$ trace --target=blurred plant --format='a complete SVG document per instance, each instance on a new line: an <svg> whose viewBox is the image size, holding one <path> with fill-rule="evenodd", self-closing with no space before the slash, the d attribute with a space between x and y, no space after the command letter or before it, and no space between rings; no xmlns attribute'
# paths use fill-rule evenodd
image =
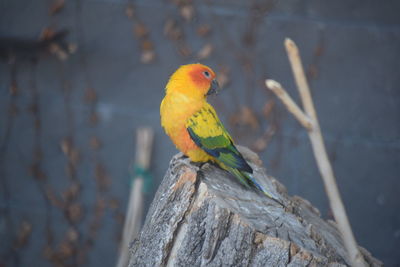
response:
<svg viewBox="0 0 400 267"><path fill-rule="evenodd" d="M50 15L54 15L60 12L61 12L64 7L65 3L65 0L54 0L49 9L49 13Z"/></svg>
<svg viewBox="0 0 400 267"><path fill-rule="evenodd" d="M152 41L151 41L149 28L141 21L135 9L136 9L132 0L124 11L127 17L133 21L133 33L135 37L140 43L141 55L140 59L142 63L147 64L154 62L156 58L155 48Z"/></svg>

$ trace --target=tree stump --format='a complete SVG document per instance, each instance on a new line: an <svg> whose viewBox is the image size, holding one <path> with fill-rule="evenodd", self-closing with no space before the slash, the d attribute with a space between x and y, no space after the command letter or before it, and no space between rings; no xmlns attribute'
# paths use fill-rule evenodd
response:
<svg viewBox="0 0 400 267"><path fill-rule="evenodd" d="M345 249L338 231L333 221L326 221L320 218L319 211L307 201L297 196L292 197L288 196L285 187L273 178L268 176L256 154L245 148L239 147L243 155L253 168L255 177L274 197L284 204L284 207L256 191L247 189L228 173L210 164L198 165L193 163L181 154L174 156L150 208L140 235L131 244L129 266L296 266L349 266ZM366 250L361 248L366 262L372 266L382 266L381 262L371 256Z"/></svg>

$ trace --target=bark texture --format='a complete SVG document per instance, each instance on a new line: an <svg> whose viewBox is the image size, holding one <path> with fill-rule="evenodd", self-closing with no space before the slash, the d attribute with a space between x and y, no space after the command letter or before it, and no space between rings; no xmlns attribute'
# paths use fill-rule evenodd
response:
<svg viewBox="0 0 400 267"><path fill-rule="evenodd" d="M157 192L146 218L141 234L131 245L130 267L137 266L347 266L346 252L334 222L321 219L318 210L307 201L299 197L288 197L285 187L273 178L267 175L259 158L252 152L245 148L239 147L243 154L254 170L255 178L269 190L271 195L283 203L284 207L261 194L246 188L239 183L228 173L210 164L205 164L201 167L192 163L181 154L174 156L164 179ZM381 262L372 257L366 250L361 248L366 262L372 266L382 266Z"/></svg>

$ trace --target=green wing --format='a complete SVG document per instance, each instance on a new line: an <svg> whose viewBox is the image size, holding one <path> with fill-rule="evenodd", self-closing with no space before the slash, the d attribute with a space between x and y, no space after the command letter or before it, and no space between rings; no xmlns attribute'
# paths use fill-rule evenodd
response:
<svg viewBox="0 0 400 267"><path fill-rule="evenodd" d="M218 118L214 110L210 105L206 104L205 107L196 113L187 121L186 126L188 132L194 142L207 153L215 158L220 167L226 170L235 176L243 184L248 187L252 187L256 188L262 192L268 197L284 206L280 201L272 197L264 187L256 181L252 175L253 171L251 167L247 163L234 145L232 139Z"/></svg>
<svg viewBox="0 0 400 267"><path fill-rule="evenodd" d="M221 167L225 166L250 173L254 172L252 169L247 163L234 145L232 139L216 115L215 110L210 105L206 104L205 107L193 115L187 122L186 127L193 141L207 153L217 159L221 163Z"/></svg>

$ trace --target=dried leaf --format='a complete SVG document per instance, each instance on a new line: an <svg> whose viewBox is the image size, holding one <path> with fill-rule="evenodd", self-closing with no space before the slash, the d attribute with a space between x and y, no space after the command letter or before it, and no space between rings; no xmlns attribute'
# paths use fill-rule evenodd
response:
<svg viewBox="0 0 400 267"><path fill-rule="evenodd" d="M15 248L20 248L26 245L28 241L32 231L32 225L28 222L23 220L19 227L17 234L17 237L15 242L14 245Z"/></svg>
<svg viewBox="0 0 400 267"><path fill-rule="evenodd" d="M194 11L195 11L193 6L191 5L185 5L181 7L180 12L181 16L187 21L191 21L193 19L194 15Z"/></svg>
<svg viewBox="0 0 400 267"><path fill-rule="evenodd" d="M174 40L181 40L183 37L183 32L176 21L172 19L167 19L164 26L164 35L168 37L169 39Z"/></svg>
<svg viewBox="0 0 400 267"><path fill-rule="evenodd" d="M311 64L308 69L307 74L307 75L309 79L316 79L318 76L318 69L316 65L315 64Z"/></svg>
<svg viewBox="0 0 400 267"><path fill-rule="evenodd" d="M272 138L275 134L276 130L276 126L272 125L270 126L269 126L263 136L259 138L253 143L252 147L256 152L260 152L266 149Z"/></svg>
<svg viewBox="0 0 400 267"><path fill-rule="evenodd" d="M96 165L95 172L95 177L97 185L100 191L104 191L107 190L110 184L110 179L103 165L99 163Z"/></svg>
<svg viewBox="0 0 400 267"><path fill-rule="evenodd" d="M185 57L189 57L192 53L191 49L189 47L186 43L181 43L178 47L178 51L181 56Z"/></svg>
<svg viewBox="0 0 400 267"><path fill-rule="evenodd" d="M63 241L59 246L57 256L61 258L62 259L66 259L70 257L74 254L74 250L72 244L67 241Z"/></svg>
<svg viewBox="0 0 400 267"><path fill-rule="evenodd" d="M92 88L90 87L85 89L85 94L84 98L87 103L92 103L96 102L97 98L97 94L95 90Z"/></svg>
<svg viewBox="0 0 400 267"><path fill-rule="evenodd" d="M216 78L219 85L222 88L226 87L229 83L230 82L229 75L230 70L229 67L225 66L222 66L219 70Z"/></svg>
<svg viewBox="0 0 400 267"><path fill-rule="evenodd" d="M262 112L264 116L264 117L268 119L271 113L275 106L275 101L271 99L269 100L264 104Z"/></svg>
<svg viewBox="0 0 400 267"><path fill-rule="evenodd" d="M98 137L94 136L93 135L90 139L90 147L93 149L99 149L101 147L101 143Z"/></svg>
<svg viewBox="0 0 400 267"><path fill-rule="evenodd" d="M10 95L14 96L18 94L18 90L17 83L14 81L12 81L12 82L9 89Z"/></svg>
<svg viewBox="0 0 400 267"><path fill-rule="evenodd" d="M31 165L29 170L31 175L36 179L39 180L44 180L46 179L46 175L45 174L42 170L39 162L36 162Z"/></svg>
<svg viewBox="0 0 400 267"><path fill-rule="evenodd" d="M49 49L50 53L56 56L59 60L64 61L68 58L68 53L59 45L55 43L51 43L49 47Z"/></svg>
<svg viewBox="0 0 400 267"><path fill-rule="evenodd" d="M39 36L39 40L42 41L48 40L52 39L55 35L55 31L50 27L45 27L42 31Z"/></svg>
<svg viewBox="0 0 400 267"><path fill-rule="evenodd" d="M79 221L83 216L83 209L80 203L74 202L76 203L72 203L67 206L67 211L66 209L68 219L72 222L75 223Z"/></svg>
<svg viewBox="0 0 400 267"><path fill-rule="evenodd" d="M72 165L75 166L76 166L79 161L80 157L80 154L78 149L74 147L73 147L68 155L68 158Z"/></svg>
<svg viewBox="0 0 400 267"><path fill-rule="evenodd" d="M125 10L125 14L128 18L132 19L134 16L135 12L134 8L132 4L129 4Z"/></svg>
<svg viewBox="0 0 400 267"><path fill-rule="evenodd" d="M94 111L92 111L89 118L89 123L92 125L96 125L98 123L99 119L98 114Z"/></svg>
<svg viewBox="0 0 400 267"><path fill-rule="evenodd" d="M59 199L56 195L51 187L46 187L45 193L47 198L53 206L60 208L63 208L64 206L64 202Z"/></svg>
<svg viewBox="0 0 400 267"><path fill-rule="evenodd" d="M69 228L66 234L66 238L69 242L73 242L72 243L77 241L79 237L79 235L76 229L72 228Z"/></svg>
<svg viewBox="0 0 400 267"><path fill-rule="evenodd" d="M323 42L320 42L316 47L314 51L314 55L315 57L319 57L322 56L323 52L324 54L324 46Z"/></svg>
<svg viewBox="0 0 400 267"><path fill-rule="evenodd" d="M64 0L58 0L54 1L50 8L49 13L51 15L57 14L58 13L64 8L65 2Z"/></svg>
<svg viewBox="0 0 400 267"><path fill-rule="evenodd" d="M208 44L205 44L199 52L198 51L197 57L199 60L203 60L209 57L213 51L213 45L210 43L206 43Z"/></svg>
<svg viewBox="0 0 400 267"><path fill-rule="evenodd" d="M197 30L197 34L202 37L204 37L208 36L211 32L211 28L209 24L203 24L199 26L198 26Z"/></svg>
<svg viewBox="0 0 400 267"><path fill-rule="evenodd" d="M70 202L76 199L80 192L81 187L79 183L73 182L63 193L63 198L66 202Z"/></svg>
<svg viewBox="0 0 400 267"><path fill-rule="evenodd" d="M164 35L169 36L170 32L172 31L175 26L176 22L172 19L168 18L170 19L167 19L164 25L164 31L163 29Z"/></svg>
<svg viewBox="0 0 400 267"><path fill-rule="evenodd" d="M144 50L146 51L142 51L141 58L141 62L145 64L148 64L154 61L156 57L156 55L154 51L152 50Z"/></svg>
<svg viewBox="0 0 400 267"><path fill-rule="evenodd" d="M64 154L64 155L68 156L69 155L72 148L72 141L70 137L66 137L64 138L63 138L60 144L61 149Z"/></svg>
<svg viewBox="0 0 400 267"><path fill-rule="evenodd" d="M154 46L152 42L150 40L146 39L142 41L141 44L142 50L154 50Z"/></svg>
<svg viewBox="0 0 400 267"><path fill-rule="evenodd" d="M69 54L73 54L77 51L78 47L76 43L68 43L67 48Z"/></svg>
<svg viewBox="0 0 400 267"><path fill-rule="evenodd" d="M243 106L242 106L239 111L239 112L233 114L230 119L230 122L235 125L244 126L250 126L253 130L258 128L259 127L259 123L257 118L255 114L249 107Z"/></svg>
<svg viewBox="0 0 400 267"><path fill-rule="evenodd" d="M139 39L147 36L149 32L146 26L142 23L135 23L133 29L135 37Z"/></svg>
<svg viewBox="0 0 400 267"><path fill-rule="evenodd" d="M248 107L243 106L242 109L242 120L243 124L248 125L250 125L253 129L257 129L259 126L258 120L253 110Z"/></svg>
<svg viewBox="0 0 400 267"><path fill-rule="evenodd" d="M265 139L261 137L259 138L253 143L252 147L255 152L260 152L264 150L266 148L267 144L267 140L265 140Z"/></svg>

